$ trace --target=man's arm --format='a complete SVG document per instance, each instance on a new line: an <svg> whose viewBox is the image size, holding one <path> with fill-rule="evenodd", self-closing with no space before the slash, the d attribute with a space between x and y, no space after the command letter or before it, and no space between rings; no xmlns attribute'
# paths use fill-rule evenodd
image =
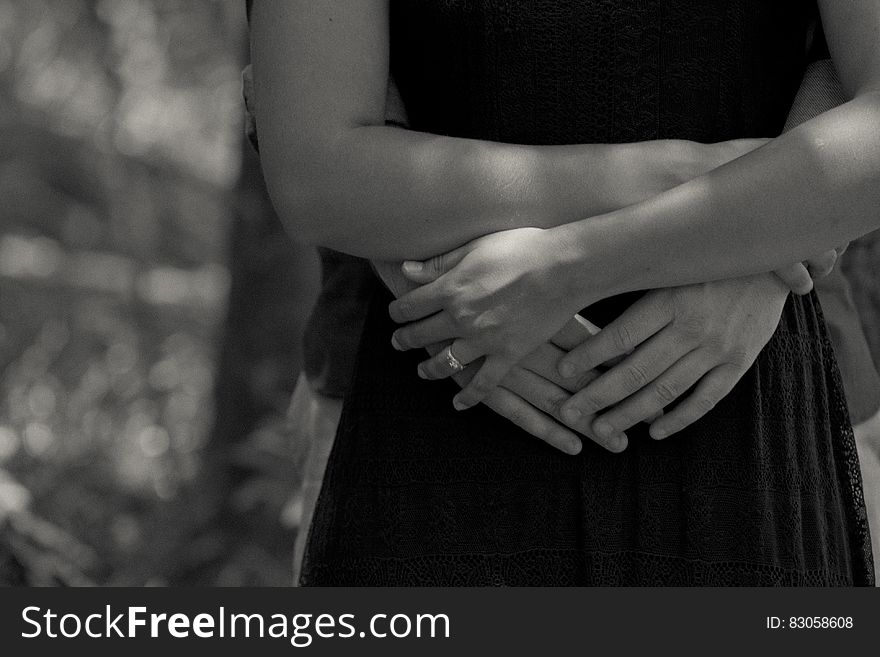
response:
<svg viewBox="0 0 880 657"><path fill-rule="evenodd" d="M588 301L629 290L670 286L741 276L771 270L863 235L878 227L880 197L880 5L875 0L821 1L823 20L833 58L850 101L805 123L760 148L693 181L636 206L552 230L554 239L570 269L571 292Z"/></svg>

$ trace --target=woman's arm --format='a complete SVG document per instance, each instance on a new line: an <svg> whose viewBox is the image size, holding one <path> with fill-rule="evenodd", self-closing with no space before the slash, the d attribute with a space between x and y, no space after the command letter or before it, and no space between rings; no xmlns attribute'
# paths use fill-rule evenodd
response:
<svg viewBox="0 0 880 657"><path fill-rule="evenodd" d="M669 140L620 145L524 146L430 135L384 125L388 64L388 27L387 0L264 0L254 6L252 18L252 53L262 160L267 182L276 210L298 239L373 259L398 260L429 257L449 250L485 234L523 226L551 227L639 202L754 149L761 141L747 140L708 145Z"/></svg>
<svg viewBox="0 0 880 657"><path fill-rule="evenodd" d="M801 125L768 144L693 181L636 206L550 231L568 266L571 293L588 302L623 291L679 285L767 271L863 235L880 225L880 4L873 0L820 0L829 45L844 87L852 100Z"/></svg>
<svg viewBox="0 0 880 657"><path fill-rule="evenodd" d="M587 220L554 230L516 230L483 238L422 266L414 275L427 284L391 305L392 318L400 322L410 322L432 315L431 319L412 324L401 331L424 340L455 337L454 352L462 363L485 355L484 368L456 398L457 407L467 407L479 401L518 356L528 350L535 338L553 333L561 316L559 308L571 311L614 293L653 285L670 286L663 277L681 270L703 272L716 266L716 260L749 260L751 254L737 251L737 238L749 245L754 239L767 252L780 242L779 237L757 234L754 228L742 233L704 232L694 246L693 233L683 229L675 239L663 242L662 223L643 225L635 232L625 216L632 208L611 215L618 221ZM622 369L624 376L610 374L582 393L581 399L593 398L585 407L590 413L620 399L619 390L629 394L649 381L675 353L646 366L636 355ZM636 333L623 323L591 343L607 345L624 353L637 347ZM591 367L602 361L587 344L566 357L560 365L562 374L576 374L576 366ZM735 380L751 360L741 356L755 349L710 350L708 362L731 362ZM775 202L770 208L778 213L785 199L772 199L773 189L762 188L759 180L730 191L754 206L754 189L764 192L763 199ZM692 340L707 338L692 314L671 313L670 320ZM695 396L700 403L683 420L691 420L710 407L727 386L715 385L703 395ZM633 410L637 413L671 396L670 391L688 388L679 384L699 368L692 367L676 384L663 385L655 397ZM854 209L846 208L856 222L876 220L876 209L859 198ZM878 192L863 180L871 177L870 166L857 177L854 194ZM771 224L775 218L759 205L751 210ZM707 295L724 301L726 290L738 287L733 283ZM712 254L688 252L687 247L702 248L708 241ZM652 298L668 308L668 297L661 294ZM626 283L639 278L632 273L644 275L641 283L627 288ZM877 148L877 137L857 147ZM615 424L622 429L631 418L632 412ZM574 235L581 241L559 239L567 233ZM668 429L675 430L682 425L669 422ZM747 334L754 331L747 323L743 330ZM753 156L744 156L739 162L753 160ZM834 218L833 207L824 210Z"/></svg>

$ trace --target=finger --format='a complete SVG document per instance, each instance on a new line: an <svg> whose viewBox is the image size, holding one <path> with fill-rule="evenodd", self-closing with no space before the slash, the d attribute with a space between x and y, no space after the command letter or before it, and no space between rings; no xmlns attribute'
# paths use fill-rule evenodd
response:
<svg viewBox="0 0 880 657"><path fill-rule="evenodd" d="M566 352L553 344L545 343L526 357L520 362L521 366L550 381L569 392L577 392L583 388L601 375L601 371L594 369L575 377L566 378L559 374L558 363Z"/></svg>
<svg viewBox="0 0 880 657"><path fill-rule="evenodd" d="M395 300L389 306L389 313L393 321L397 323L406 323L418 320L443 310L443 296L440 291L439 283L433 282L415 289Z"/></svg>
<svg viewBox="0 0 880 657"><path fill-rule="evenodd" d="M807 261L807 267L812 279L823 278L832 272L838 258L838 254L836 250L830 250L818 256Z"/></svg>
<svg viewBox="0 0 880 657"><path fill-rule="evenodd" d="M567 391L550 381L520 366L514 366L507 374L502 381L502 387L513 392L533 406L553 417L561 420L561 408L570 396Z"/></svg>
<svg viewBox="0 0 880 657"><path fill-rule="evenodd" d="M423 379L434 380L443 379L458 374L461 370L453 366L448 357L448 350L444 348L427 360L422 362L418 366L418 376ZM462 365L466 366L479 358L482 353L464 340L457 340L448 347L455 360Z"/></svg>
<svg viewBox="0 0 880 657"><path fill-rule="evenodd" d="M807 268L801 263L796 263L778 270L775 273L791 291L793 293L801 296L809 293L813 288L813 280Z"/></svg>
<svg viewBox="0 0 880 657"><path fill-rule="evenodd" d="M391 341L394 348L401 351L416 348L421 348L456 337L456 331L454 323L448 313L440 312L424 320L409 324L397 330L393 333Z"/></svg>
<svg viewBox="0 0 880 657"><path fill-rule="evenodd" d="M593 421L593 430L599 437L608 437L622 432L639 423L655 416L667 406L673 403L699 381L713 365L701 356L699 352L691 352L650 383Z"/></svg>
<svg viewBox="0 0 880 657"><path fill-rule="evenodd" d="M678 339L674 329L668 327L647 341L621 363L613 367L573 396L566 405L564 410L567 423L577 421L580 417L593 415L604 409L615 405L644 388L691 351L691 347Z"/></svg>
<svg viewBox="0 0 880 657"><path fill-rule="evenodd" d="M425 261L406 261L402 263L401 269L405 277L414 282L425 284L434 281L457 265L472 250L469 244L448 253L433 257Z"/></svg>
<svg viewBox="0 0 880 657"><path fill-rule="evenodd" d="M465 410L474 406L479 403L495 389L510 370L514 364L504 359L497 357L488 357L480 369L467 386L454 397L453 404L456 410Z"/></svg>
<svg viewBox="0 0 880 657"><path fill-rule="evenodd" d="M600 332L598 327L579 315L575 315L558 333L551 338L551 342L563 350L568 351L578 346L586 340Z"/></svg>
<svg viewBox="0 0 880 657"><path fill-rule="evenodd" d="M680 431L701 418L714 408L717 403L731 391L745 372L729 365L715 368L703 377L691 393L673 409L651 425L650 434L655 440L660 440Z"/></svg>
<svg viewBox="0 0 880 657"><path fill-rule="evenodd" d="M502 382L502 387L513 392L533 406L556 419L562 422L561 408L570 396L567 391L548 380L528 370L518 366L511 369ZM592 440L597 441L597 435L590 431L585 434Z"/></svg>
<svg viewBox="0 0 880 657"><path fill-rule="evenodd" d="M582 448L581 440L571 431L534 407L510 391L500 387L495 390L484 400L484 404L528 433L567 454L574 455L578 454Z"/></svg>
<svg viewBox="0 0 880 657"><path fill-rule="evenodd" d="M560 373L567 378L592 369L616 357L626 354L666 326L671 320L671 312L659 308L657 303L652 298L638 301L620 316L596 335L570 351L560 362Z"/></svg>

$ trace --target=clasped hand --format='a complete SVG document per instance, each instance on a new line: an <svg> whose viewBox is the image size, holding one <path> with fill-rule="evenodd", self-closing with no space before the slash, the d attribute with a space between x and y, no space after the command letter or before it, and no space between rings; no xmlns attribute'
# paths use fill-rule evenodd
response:
<svg viewBox="0 0 880 657"><path fill-rule="evenodd" d="M568 393L556 396L548 413L573 430L618 453L627 447L626 430L641 421L651 421L650 434L660 440L690 425L711 410L737 383L775 332L789 290L779 277L771 274L651 291L601 331L550 356L546 348L578 311L562 292L566 288L548 263L554 262L554 246L541 229L515 229L483 237L450 253L422 263L404 263L403 274L420 286L391 304L390 313L395 322L407 324L395 332L392 341L398 350L434 346L434 356L419 365L419 375L432 380L452 375L437 344L450 344L456 359L472 365L453 404L461 411L491 396L497 404L497 386L514 378L540 355L545 371L547 357L555 357L556 384Z"/></svg>

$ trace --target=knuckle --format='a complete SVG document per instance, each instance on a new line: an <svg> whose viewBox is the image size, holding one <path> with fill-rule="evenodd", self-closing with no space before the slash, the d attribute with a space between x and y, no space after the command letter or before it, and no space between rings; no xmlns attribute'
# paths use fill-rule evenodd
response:
<svg viewBox="0 0 880 657"><path fill-rule="evenodd" d="M634 391L640 389L645 386L648 381L648 377L646 372L642 366L638 365L630 365L625 368L624 373L627 390Z"/></svg>
<svg viewBox="0 0 880 657"><path fill-rule="evenodd" d="M680 334L685 340L693 342L699 341L707 334L707 319L702 313L693 313L679 320L677 327Z"/></svg>
<svg viewBox="0 0 880 657"><path fill-rule="evenodd" d="M525 429L527 428L527 419L526 413L518 407L515 407L508 410L505 414L508 419L515 424Z"/></svg>
<svg viewBox="0 0 880 657"><path fill-rule="evenodd" d="M713 397L703 395L698 397L694 401L694 407L698 415L694 419L701 417L714 409L718 401Z"/></svg>
<svg viewBox="0 0 880 657"><path fill-rule="evenodd" d="M734 349L729 343L729 338L720 331L710 330L705 332L700 340L701 347L716 357L728 354Z"/></svg>
<svg viewBox="0 0 880 657"><path fill-rule="evenodd" d="M656 397L664 406L670 404L678 398L681 393L679 386L675 382L667 381L659 381L654 386L654 393Z"/></svg>
<svg viewBox="0 0 880 657"><path fill-rule="evenodd" d="M474 323L475 317L473 312L465 305L459 302L453 302L449 307L448 312L454 324L461 329L471 328Z"/></svg>
<svg viewBox="0 0 880 657"><path fill-rule="evenodd" d="M459 296L458 291L459 289L456 281L447 280L450 277L444 277L435 282L436 288L436 293L445 309L451 306L455 299Z"/></svg>
<svg viewBox="0 0 880 657"><path fill-rule="evenodd" d="M602 417L602 421L612 427L616 432L637 423L638 418L634 416L634 409L624 407L613 410L607 413ZM602 439L609 441L613 438L609 436Z"/></svg>
<svg viewBox="0 0 880 657"><path fill-rule="evenodd" d="M735 347L730 349L727 356L727 361L739 370L745 370L750 366L752 359L751 355L748 350L742 347Z"/></svg>
<svg viewBox="0 0 880 657"><path fill-rule="evenodd" d="M611 334L612 342L615 348L621 352L625 353L630 351L634 348L632 332L625 323L620 323L612 328Z"/></svg>
<svg viewBox="0 0 880 657"><path fill-rule="evenodd" d="M568 399L565 395L553 395L548 398L546 403L548 412L549 412L555 417L560 418L562 415L562 409Z"/></svg>
<svg viewBox="0 0 880 657"><path fill-rule="evenodd" d="M580 395L578 399L577 406L584 415L591 415L595 413L595 411L602 407L600 396L591 391L591 392Z"/></svg>
<svg viewBox="0 0 880 657"><path fill-rule="evenodd" d="M574 387L577 390L582 390L595 380L595 373L591 370L578 374L575 378Z"/></svg>

